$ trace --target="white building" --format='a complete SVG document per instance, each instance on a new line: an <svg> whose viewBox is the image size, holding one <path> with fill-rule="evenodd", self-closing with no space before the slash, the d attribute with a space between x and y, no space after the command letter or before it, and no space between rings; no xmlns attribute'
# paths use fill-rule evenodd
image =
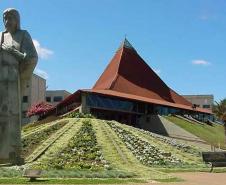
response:
<svg viewBox="0 0 226 185"><path fill-rule="evenodd" d="M47 102L55 106L57 104L70 95L72 94L65 90L47 90L46 93L46 100L45 98L46 102Z"/></svg>
<svg viewBox="0 0 226 185"><path fill-rule="evenodd" d="M27 111L32 105L40 102L45 101L46 87L46 80L43 78L35 74L33 74L31 80L28 84L26 88L22 97L22 124L26 124L26 123L30 122L30 119L26 117Z"/></svg>
<svg viewBox="0 0 226 185"><path fill-rule="evenodd" d="M214 96L212 95L182 95L182 96L193 104L195 104L197 108L198 107L208 109L212 110L212 109L214 102Z"/></svg>

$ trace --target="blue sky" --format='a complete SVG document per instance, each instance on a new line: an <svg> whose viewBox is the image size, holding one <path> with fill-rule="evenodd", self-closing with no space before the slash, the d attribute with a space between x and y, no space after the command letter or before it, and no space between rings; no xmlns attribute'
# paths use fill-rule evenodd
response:
<svg viewBox="0 0 226 185"><path fill-rule="evenodd" d="M32 37L39 53L39 62L36 68L37 73L47 78L47 83L48 89L63 89L73 92L81 88L91 88L95 82L107 65L122 41L126 33L127 38L136 49L142 58L149 64L170 87L180 94L214 94L216 101L226 97L226 4L226 0L111 0L18 0L0 0L0 12L9 7L13 7L19 10L21 15L22 29L28 30ZM1 20L0 25L0 30L5 29Z"/></svg>

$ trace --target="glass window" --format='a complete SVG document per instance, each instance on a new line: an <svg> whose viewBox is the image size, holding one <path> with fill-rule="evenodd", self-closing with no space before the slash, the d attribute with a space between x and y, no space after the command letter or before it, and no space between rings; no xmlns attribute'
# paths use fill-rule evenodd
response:
<svg viewBox="0 0 226 185"><path fill-rule="evenodd" d="M28 101L28 96L23 96L23 101L22 99L23 103L27 103Z"/></svg>
<svg viewBox="0 0 226 185"><path fill-rule="evenodd" d="M63 97L61 96L55 96L53 99L54 102L59 102L63 100Z"/></svg>
<svg viewBox="0 0 226 185"><path fill-rule="evenodd" d="M46 101L49 102L51 102L51 97L46 97Z"/></svg>
<svg viewBox="0 0 226 185"><path fill-rule="evenodd" d="M203 104L203 108L210 108L210 105L206 105L208 104L204 105Z"/></svg>
<svg viewBox="0 0 226 185"><path fill-rule="evenodd" d="M134 108L134 103L129 101L127 101L116 99L104 97L96 95L90 94L89 96L88 94L86 101L87 101L87 105L91 107L97 107L110 109L115 110L121 110L133 112Z"/></svg>
<svg viewBox="0 0 226 185"><path fill-rule="evenodd" d="M138 112L141 113L145 113L145 104L143 103L138 103L137 106L138 108Z"/></svg>

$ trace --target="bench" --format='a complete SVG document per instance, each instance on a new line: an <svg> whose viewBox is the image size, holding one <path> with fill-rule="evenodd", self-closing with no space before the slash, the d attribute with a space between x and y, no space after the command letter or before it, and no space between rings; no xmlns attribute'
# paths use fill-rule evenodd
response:
<svg viewBox="0 0 226 185"><path fill-rule="evenodd" d="M36 181L36 178L40 178L41 177L41 173L42 171L41 170L33 169L29 169L25 170L25 171L23 175L23 177L30 178L30 182L32 182Z"/></svg>
<svg viewBox="0 0 226 185"><path fill-rule="evenodd" d="M203 160L206 164L211 164L211 168L210 172L214 171L213 170L213 167L226 167L226 152L202 152L202 156Z"/></svg>

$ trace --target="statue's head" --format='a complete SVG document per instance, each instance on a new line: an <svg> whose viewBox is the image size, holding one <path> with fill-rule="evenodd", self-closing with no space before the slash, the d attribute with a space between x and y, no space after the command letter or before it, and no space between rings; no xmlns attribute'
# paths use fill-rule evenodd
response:
<svg viewBox="0 0 226 185"><path fill-rule="evenodd" d="M18 30L20 29L20 17L19 13L16 9L12 8L10 8L6 9L3 13L3 20L5 27L6 31L11 32L9 33L14 33Z"/></svg>

